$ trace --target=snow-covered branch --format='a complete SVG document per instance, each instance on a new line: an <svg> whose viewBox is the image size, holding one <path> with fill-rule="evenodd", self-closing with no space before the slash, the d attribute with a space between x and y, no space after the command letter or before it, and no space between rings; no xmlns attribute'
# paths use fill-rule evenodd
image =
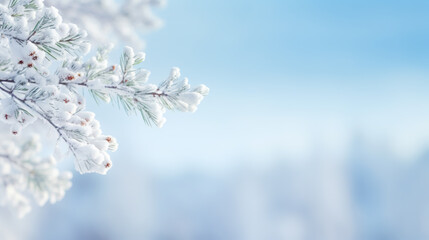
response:
<svg viewBox="0 0 429 240"><path fill-rule="evenodd" d="M56 160L52 157L44 159L37 157L41 147L39 138L33 137L22 145L18 146L9 141L1 141L0 146L0 204L9 206L20 218L30 211L31 207L28 197L32 196L41 207L49 200L52 204L62 199L66 190L70 188L72 175L70 172L60 172L56 167Z"/></svg>
<svg viewBox="0 0 429 240"><path fill-rule="evenodd" d="M0 4L0 120L10 126L10 135L19 136L26 127L36 121L42 121L56 134L59 141L65 144L74 157L76 170L83 174L93 172L104 174L113 166L108 151L117 151L118 145L114 137L102 133L99 122L95 118L95 114L86 110L83 92L88 91L98 100L109 102L113 99L128 112L140 114L145 122L160 127L165 123L164 113L167 109L188 112L194 112L204 96L208 94L208 88L202 84L192 90L187 79L180 80L180 70L174 67L166 80L157 85L148 83L149 71L139 67L145 58L145 53L135 53L132 48L126 46L118 64L109 64L107 59L112 46L100 47L94 57L84 57L91 47L86 38L87 34L75 25L64 23L57 10L52 7L44 7L42 0L11 0L7 6ZM0 149L0 165L10 166L27 179L34 175L34 169L38 169L39 160L29 167L23 164L20 155L13 155ZM13 188L15 180L9 182L10 177L7 172L2 178L4 189ZM59 182L58 176L51 171L50 177ZM19 194L15 194L13 199L21 199ZM49 169L55 169L54 160ZM27 190L33 189L30 185L26 185ZM9 199L0 203L8 204Z"/></svg>
<svg viewBox="0 0 429 240"><path fill-rule="evenodd" d="M144 43L139 34L158 28L162 25L162 21L152 13L152 8L158 8L165 5L165 0L125 0L121 1L109 0L45 0L47 6L54 6L59 9L60 13L66 20L74 23L81 27L85 27L89 34L89 38L99 44L111 43L112 39L121 40L139 49L143 47Z"/></svg>

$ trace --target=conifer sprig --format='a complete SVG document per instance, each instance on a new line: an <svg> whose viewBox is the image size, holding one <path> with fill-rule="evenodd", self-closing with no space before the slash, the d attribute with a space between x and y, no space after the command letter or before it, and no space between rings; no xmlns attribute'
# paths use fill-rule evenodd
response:
<svg viewBox="0 0 429 240"><path fill-rule="evenodd" d="M161 127L165 123L164 112L169 109L193 113L209 89L203 85L191 90L187 79L180 80L180 72L178 68L173 68L169 77L158 85L148 83L150 72L140 67L145 58L145 54L134 52L132 48L126 46L118 64L110 64L107 59L111 46L100 48L95 55L89 59L85 57L90 48L85 32L73 24L64 23L57 10L52 7L44 7L42 0L10 0L7 6L0 5L0 67L0 122L9 127L8 135L0 140L0 205L8 205L21 217L30 210L29 195L33 197L40 206L49 200L53 203L61 199L70 185L71 173L58 171L55 158L40 158L36 156L40 151L40 141L33 139L22 144L4 140L12 137L17 141L25 135L27 130L37 122L45 125L58 141L57 145L66 147L73 157L76 170L82 174L94 172L105 175L112 166L109 152L117 150L118 144L115 138L102 132L99 121L95 119L95 114L86 110L85 98L82 92L89 91L97 101L110 102L112 98L129 114L140 114L147 124Z"/></svg>

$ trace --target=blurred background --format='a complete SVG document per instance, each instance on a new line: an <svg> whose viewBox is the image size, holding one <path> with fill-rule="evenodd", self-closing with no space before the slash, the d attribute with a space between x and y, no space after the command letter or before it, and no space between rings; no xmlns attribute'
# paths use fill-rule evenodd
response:
<svg viewBox="0 0 429 240"><path fill-rule="evenodd" d="M114 166L107 176L75 174L72 188L60 203L37 208L22 221L11 217L0 219L1 230L12 239L68 240L77 239L105 240L362 240L429 239L429 68L429 0L370 1L308 0L253 0L215 1L169 0L166 7L155 11L164 22L164 27L145 36L147 57L143 67L152 70L151 82L163 81L171 67L178 66L193 85L204 83L212 90L195 114L167 113L167 124L161 129L147 127L137 116L127 117L125 113L109 105L100 105L90 102L88 108L95 111L104 131L118 138L120 149L112 155ZM114 57L119 55L122 45L118 44Z"/></svg>

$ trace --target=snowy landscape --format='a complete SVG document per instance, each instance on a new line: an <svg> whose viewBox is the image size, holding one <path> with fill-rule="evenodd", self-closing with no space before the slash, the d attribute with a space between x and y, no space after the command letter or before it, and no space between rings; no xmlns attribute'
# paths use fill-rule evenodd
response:
<svg viewBox="0 0 429 240"><path fill-rule="evenodd" d="M119 0L0 0L0 240L117 240L121 239L176 240L374 240L429 239L429 176L429 111L428 78L429 2L421 0L403 1L304 1L274 0L263 1Z"/></svg>

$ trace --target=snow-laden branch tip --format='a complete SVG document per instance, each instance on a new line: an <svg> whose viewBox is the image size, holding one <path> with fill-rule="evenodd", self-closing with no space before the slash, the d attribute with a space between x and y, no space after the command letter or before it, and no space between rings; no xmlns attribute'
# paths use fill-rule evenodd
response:
<svg viewBox="0 0 429 240"><path fill-rule="evenodd" d="M52 157L41 159L37 155L41 147L39 139L33 137L22 145L18 146L9 141L1 141L0 146L0 204L9 206L20 218L31 210L31 206L27 196L32 196L41 207L48 201L54 203L62 199L65 195L65 191L71 187L71 182L72 174L69 172L60 172L56 166L56 160Z"/></svg>
<svg viewBox="0 0 429 240"><path fill-rule="evenodd" d="M56 7L44 7L42 0L12 0L6 5L0 5L0 121L9 125L11 136L18 136L29 125L39 120L45 123L56 134L59 141L65 144L74 157L76 170L82 174L93 172L104 174L113 166L108 151L117 151L118 145L115 138L102 132L99 121L95 120L95 114L87 110L82 92L89 91L95 99L107 102L115 101L128 113L138 113L146 123L161 127L165 122L164 113L167 109L193 113L209 90L204 84L192 89L186 78L180 80L180 72L178 68L173 68L166 80L157 85L148 83L150 72L139 67L145 58L145 53L135 53L132 48L126 46L118 64L110 64L107 59L112 46L99 48L95 56L84 58L90 48L86 33L73 24L64 23ZM11 166L14 174L22 175L29 179L30 172L21 166L24 158L0 150L0 166ZM15 189L15 185L8 181L3 181L5 192ZM13 201L12 205L22 201L19 192L13 190L18 193L10 196L17 201L5 200L1 202ZM46 196L44 192L42 197L37 197L40 204L45 202ZM43 192L48 185L36 185ZM53 177L55 171L46 171ZM35 188L27 185L28 191ZM38 169L36 165L30 169Z"/></svg>

